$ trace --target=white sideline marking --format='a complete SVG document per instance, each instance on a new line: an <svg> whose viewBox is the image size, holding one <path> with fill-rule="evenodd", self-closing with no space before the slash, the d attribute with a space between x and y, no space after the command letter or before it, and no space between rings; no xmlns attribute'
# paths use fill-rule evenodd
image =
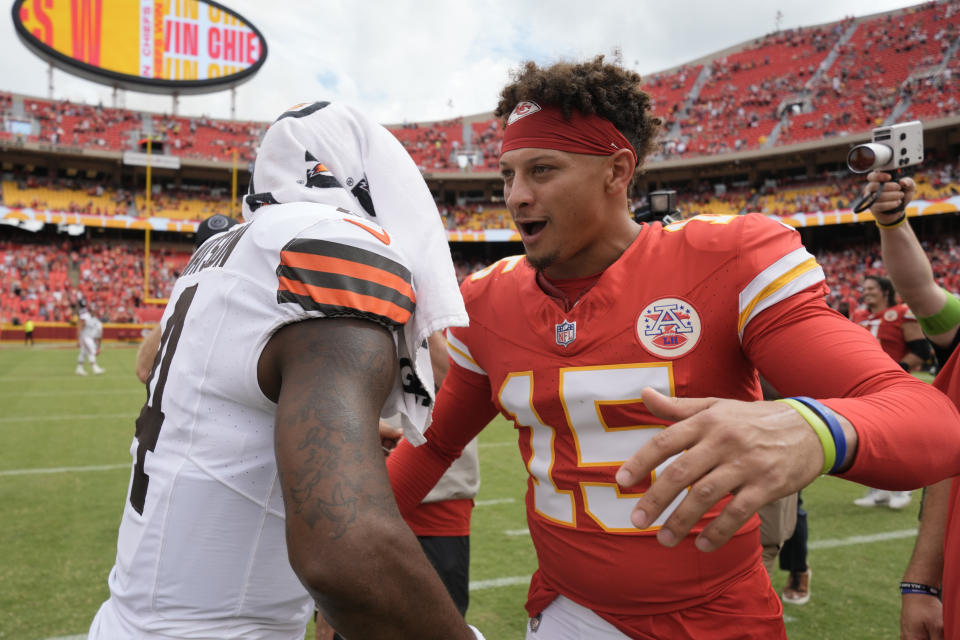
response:
<svg viewBox="0 0 960 640"><path fill-rule="evenodd" d="M473 502L475 507L485 506L489 506L503 504L511 504L517 501L513 498L503 498L499 499L479 500Z"/></svg>
<svg viewBox="0 0 960 640"><path fill-rule="evenodd" d="M94 394L98 396L104 395L141 394L146 395L145 388L133 388L129 389L100 390L94 391L83 389L63 390L39 392L0 392L0 397L8 397L12 398L23 397L40 397L70 395L89 395Z"/></svg>
<svg viewBox="0 0 960 640"><path fill-rule="evenodd" d="M515 576L513 577L508 577L476 581L469 581L469 590L474 591L518 585L528 585L532 576Z"/></svg>
<svg viewBox="0 0 960 640"><path fill-rule="evenodd" d="M486 448L506 446L512 446L516 444L515 442L493 442L489 443L478 443L478 448Z"/></svg>
<svg viewBox="0 0 960 640"><path fill-rule="evenodd" d="M917 534L918 530L915 528L913 529L894 531L867 535L853 536L842 539L831 539L812 541L808 543L808 549L820 549L831 548L882 541L913 537Z"/></svg>
<svg viewBox="0 0 960 640"><path fill-rule="evenodd" d="M508 536L525 536L529 535L529 528L522 528L524 529L506 530L503 533Z"/></svg>
<svg viewBox="0 0 960 640"><path fill-rule="evenodd" d="M125 412L127 413L105 414L80 414L62 415L40 416L20 416L0 418L0 423L20 422L41 421L58 421L81 420L100 419L123 418L133 418L136 412Z"/></svg>
<svg viewBox="0 0 960 640"><path fill-rule="evenodd" d="M13 476L37 474L49 474L69 472L104 471L131 467L129 462L124 464L114 464L66 467L44 468L22 469L0 470L0 476Z"/></svg>
<svg viewBox="0 0 960 640"><path fill-rule="evenodd" d="M76 635L64 636L46 639L47 640L86 640L88 637L87 633L82 635Z"/></svg>

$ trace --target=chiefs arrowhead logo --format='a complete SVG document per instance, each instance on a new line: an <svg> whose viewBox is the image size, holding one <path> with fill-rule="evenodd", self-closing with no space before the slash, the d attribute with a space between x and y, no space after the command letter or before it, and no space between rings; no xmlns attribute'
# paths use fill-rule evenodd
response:
<svg viewBox="0 0 960 640"><path fill-rule="evenodd" d="M522 118L542 110L540 106L534 102L530 101L522 101L517 104L507 120L507 126Z"/></svg>

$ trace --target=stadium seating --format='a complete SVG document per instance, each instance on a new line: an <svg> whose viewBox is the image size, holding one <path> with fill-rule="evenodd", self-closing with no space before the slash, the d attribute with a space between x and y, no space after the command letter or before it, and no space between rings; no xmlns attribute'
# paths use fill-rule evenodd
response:
<svg viewBox="0 0 960 640"><path fill-rule="evenodd" d="M827 136L863 132L885 121L940 117L960 114L960 60L954 50L960 26L960 14L955 3L931 3L859 20L849 18L835 24L779 31L704 62L649 76L644 82L656 112L665 122L662 157L687 157L787 145ZM35 121L39 133L26 136L27 141L123 151L134 147L149 132L164 144L164 154L230 163L236 151L238 162L250 162L267 123L155 114L24 97L22 117ZM469 121L459 118L441 122L408 124L389 127L425 173L467 170L495 170L501 136L500 125L492 116ZM0 111L6 117L14 117L12 96L0 93ZM470 158L463 170L457 161L458 154ZM4 129L0 139L14 137Z"/></svg>

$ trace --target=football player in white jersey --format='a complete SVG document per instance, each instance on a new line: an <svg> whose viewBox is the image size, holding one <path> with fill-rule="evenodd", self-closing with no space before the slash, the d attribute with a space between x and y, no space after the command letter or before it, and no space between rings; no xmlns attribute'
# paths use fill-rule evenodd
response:
<svg viewBox="0 0 960 640"><path fill-rule="evenodd" d="M90 640L227 638L301 640L316 602L324 617L351 639L424 638L469 640L480 636L465 623L397 510L387 478L378 430L379 418L401 413L406 437L421 441L432 402L433 384L425 338L436 329L467 322L440 219L426 185L409 156L389 132L343 104L313 103L286 111L265 133L244 207L245 221L201 245L175 284L161 322L160 344L147 383L148 399L139 416L131 449L134 462L119 532L116 561L109 577L110 596L91 623Z"/></svg>
<svg viewBox="0 0 960 640"><path fill-rule="evenodd" d="M88 375L84 367L84 359L90 364L92 372L96 375L102 374L106 371L96 363L96 358L99 353L103 327L100 321L90 310L82 297L78 302L78 329L77 338L79 349L77 364L75 374L84 376Z"/></svg>

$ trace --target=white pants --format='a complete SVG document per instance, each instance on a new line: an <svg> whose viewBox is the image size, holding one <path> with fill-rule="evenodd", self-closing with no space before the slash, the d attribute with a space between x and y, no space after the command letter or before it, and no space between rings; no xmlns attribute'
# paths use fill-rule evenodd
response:
<svg viewBox="0 0 960 640"><path fill-rule="evenodd" d="M527 626L526 640L629 640L629 638L615 627L592 611L563 596L558 596L538 617L530 619Z"/></svg>
<svg viewBox="0 0 960 640"><path fill-rule="evenodd" d="M78 364L83 364L85 358L91 364L96 364L96 355L97 351L96 340L93 336L80 334L79 339L80 349L78 357Z"/></svg>

